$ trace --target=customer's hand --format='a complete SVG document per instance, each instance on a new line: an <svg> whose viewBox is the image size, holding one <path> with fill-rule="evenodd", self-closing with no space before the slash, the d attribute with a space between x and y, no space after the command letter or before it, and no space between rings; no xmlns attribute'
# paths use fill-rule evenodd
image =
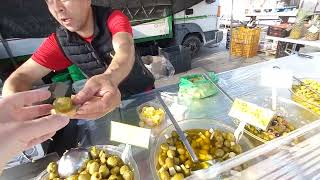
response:
<svg viewBox="0 0 320 180"><path fill-rule="evenodd" d="M91 77L86 83L83 89L73 98L73 102L77 105L80 105L74 118L81 119L94 120L102 117L113 110L120 105L121 101L121 95L119 90L117 86L112 82L111 75L101 74Z"/></svg>
<svg viewBox="0 0 320 180"><path fill-rule="evenodd" d="M47 104L39 105L33 105L31 104L42 102L50 97L50 92L45 90L36 90L32 91L18 93L0 100L0 155L0 172L6 162L20 152L44 141L52 137L56 131L62 128L68 124L69 119L66 117L55 115L47 116L52 108L52 106Z"/></svg>

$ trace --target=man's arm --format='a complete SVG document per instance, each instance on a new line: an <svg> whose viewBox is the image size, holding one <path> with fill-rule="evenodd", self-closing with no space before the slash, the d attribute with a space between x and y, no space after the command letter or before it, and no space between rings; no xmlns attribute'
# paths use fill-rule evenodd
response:
<svg viewBox="0 0 320 180"><path fill-rule="evenodd" d="M131 70L133 66L135 59L135 53L134 42L131 34L126 32L118 32L113 36L113 40L112 41L115 54L111 63L108 68L104 74L110 75L111 77L112 82L117 86L127 77Z"/></svg>
<svg viewBox="0 0 320 180"><path fill-rule="evenodd" d="M75 118L82 119L97 119L103 116L107 113L111 111L119 105L121 101L121 95L118 86L123 80L127 77L131 70L135 59L135 53L133 39L131 34L126 32L117 32L113 37L113 45L115 53L114 57L111 63L105 72L105 73L91 77L86 83L83 89L73 98L73 102L78 105L81 105L77 111Z"/></svg>
<svg viewBox="0 0 320 180"><path fill-rule="evenodd" d="M39 64L32 59L30 58L14 72L10 75L8 79L4 83L2 95L4 96L8 96L16 93L28 90L32 88L33 81L34 82L40 79L46 75L51 72L51 70Z"/></svg>

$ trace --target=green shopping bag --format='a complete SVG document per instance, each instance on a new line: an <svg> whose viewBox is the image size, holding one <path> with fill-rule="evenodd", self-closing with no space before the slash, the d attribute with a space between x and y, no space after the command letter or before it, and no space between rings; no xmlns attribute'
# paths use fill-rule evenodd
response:
<svg viewBox="0 0 320 180"><path fill-rule="evenodd" d="M218 91L216 87L208 80L201 74L194 74L190 75L184 76L180 78L179 89L179 96L197 99L200 99L215 95ZM218 78L215 73L211 72L210 71L209 76L214 83L218 82Z"/></svg>

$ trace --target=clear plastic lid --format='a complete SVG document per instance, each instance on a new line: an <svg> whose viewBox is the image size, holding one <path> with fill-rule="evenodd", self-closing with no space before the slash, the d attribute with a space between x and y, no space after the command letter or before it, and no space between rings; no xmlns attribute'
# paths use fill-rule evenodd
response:
<svg viewBox="0 0 320 180"><path fill-rule="evenodd" d="M239 155L234 158L215 165L206 170L193 175L186 179L251 179L249 180L262 179L270 180L277 179L320 179L320 130L320 120L317 120L300 128L286 136L278 138L244 153Z"/></svg>

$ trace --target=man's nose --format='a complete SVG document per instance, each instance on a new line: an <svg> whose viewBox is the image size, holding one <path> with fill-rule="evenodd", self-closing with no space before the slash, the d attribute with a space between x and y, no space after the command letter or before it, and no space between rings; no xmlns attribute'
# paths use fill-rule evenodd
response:
<svg viewBox="0 0 320 180"><path fill-rule="evenodd" d="M62 2L59 0L54 0L53 3L53 7L56 12L63 12L64 11L64 7Z"/></svg>

